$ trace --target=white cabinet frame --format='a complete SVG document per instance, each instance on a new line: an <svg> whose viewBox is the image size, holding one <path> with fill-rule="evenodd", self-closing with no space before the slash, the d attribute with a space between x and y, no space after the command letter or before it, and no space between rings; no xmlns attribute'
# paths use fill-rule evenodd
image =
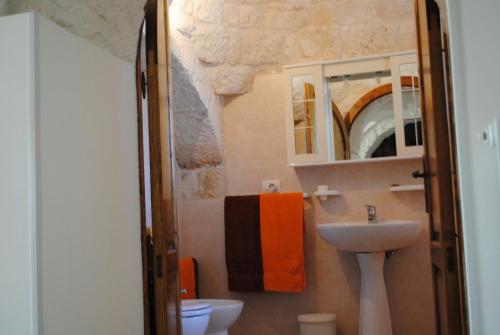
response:
<svg viewBox="0 0 500 335"><path fill-rule="evenodd" d="M290 69L286 69L284 74L285 96L285 103L286 109L285 116L286 124L288 159L289 164L294 164L313 163L329 161L332 152L328 138L330 138L330 129L324 125L330 124L330 118L325 111L329 108L325 104L325 98L326 89L322 65L315 65L311 66L306 66ZM303 154L297 154L295 147L295 129L293 113L292 90L292 78L296 76L312 76L314 85L315 95L316 128L317 140L317 153Z"/></svg>
<svg viewBox="0 0 500 335"><path fill-rule="evenodd" d="M404 140L404 127L400 72L399 65L407 63L419 63L415 51L408 51L396 53L354 58L335 61L321 62L284 66L285 117L286 125L288 164L292 166L301 166L331 164L343 164L363 162L395 160L411 158L420 158L422 154L422 146L406 147ZM372 158L365 160L335 160L334 151L333 115L330 95L328 91L328 78L335 76L360 73L391 70L393 86L394 112L396 131L397 156L391 157ZM295 148L295 131L292 95L292 80L293 76L312 76L315 88L315 106L317 125L317 142L318 148L317 153L303 154L297 154Z"/></svg>
<svg viewBox="0 0 500 335"><path fill-rule="evenodd" d="M391 56L391 69L393 89L393 97L394 109L397 155L400 156L412 156L424 153L423 152L423 145L407 146L405 144L405 130L403 112L403 101L400 66L404 64L418 64L418 59L416 54L410 54L406 55Z"/></svg>

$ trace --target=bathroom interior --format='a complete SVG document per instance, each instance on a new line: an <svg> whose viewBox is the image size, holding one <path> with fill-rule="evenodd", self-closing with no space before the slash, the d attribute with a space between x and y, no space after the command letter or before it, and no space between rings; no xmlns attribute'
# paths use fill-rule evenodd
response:
<svg viewBox="0 0 500 335"><path fill-rule="evenodd" d="M447 0L131 0L121 1L35 0L0 0L0 43L6 47L0 56L0 75L9 79L0 84L0 115L11 121L0 126L0 148L9 163L1 166L0 221L19 223L1 226L0 255L10 270L0 280L7 299L0 303L0 334L35 335L39 334L252 335L494 335L495 322L491 316L497 293L487 295L481 287L491 287L492 257L476 257L500 251L491 234L475 227L479 205L492 211L487 221L497 214L498 187L487 188L499 172L487 167L499 155L500 125L487 126L495 115L493 105L476 118L466 113L476 91L461 86L481 82L482 78L463 79L466 61L480 56L461 53L462 35L476 26L468 21L459 27L461 9L473 7L461 0L461 7ZM472 197L486 191L479 202Z"/></svg>
<svg viewBox="0 0 500 335"><path fill-rule="evenodd" d="M361 275L355 253L339 250L322 238L316 228L317 224L367 221L367 205L375 206L379 220L402 220L423 222L423 229L413 243L387 258L384 268L393 334L435 334L434 306L431 270L430 239L422 180L413 178L411 173L422 169L423 145L414 137L413 146L400 144L397 151L392 90L375 96L376 89L388 84L394 88L394 60L406 57L407 68L397 76L411 79L404 94L407 119L414 117L414 122L405 121L407 137L416 136L415 127L420 127L419 107L412 104L418 100L417 40L414 1L379 1L245 4L226 2L222 11L184 1L173 1L169 7L173 64L172 79L174 122L187 117L193 108L208 109L206 127L212 128L206 136L204 127L196 140L200 146L200 163L194 162L193 156L176 158L180 166L178 228L180 258L193 257L198 263L199 297L205 299L234 299L244 302L243 311L230 330L230 334L299 334L298 315L310 313L335 313L337 334L358 334L359 327ZM225 199L232 196L257 195L264 192L298 192L303 194L305 288L298 292L241 292L228 290L227 239L225 224ZM357 102L362 112L353 124L346 124L350 110ZM176 134L175 152L183 151L188 144ZM319 185L332 192L329 196L316 196ZM316 73L323 65L327 69L318 78ZM362 334L385 334L367 329ZM365 95L372 95L368 101L361 101ZM335 108L322 107L333 103ZM334 119L334 110L341 116ZM212 86L206 89L205 80ZM304 92L308 84L311 92Z"/></svg>

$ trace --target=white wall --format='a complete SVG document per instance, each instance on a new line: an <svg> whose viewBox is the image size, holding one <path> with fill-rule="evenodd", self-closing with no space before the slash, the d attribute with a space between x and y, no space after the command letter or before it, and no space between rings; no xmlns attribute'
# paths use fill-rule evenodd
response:
<svg viewBox="0 0 500 335"><path fill-rule="evenodd" d="M494 149L478 139L477 134L481 133L494 118L500 116L500 106L498 98L500 90L500 44L497 37L500 32L500 21L497 16L500 11L500 2L492 0L447 0L450 29L452 65L459 159L459 170L461 186L462 208L464 228L468 295L469 299L469 310L472 335L494 335L499 333L500 325L500 289L498 285L500 276L500 184Z"/></svg>
<svg viewBox="0 0 500 335"><path fill-rule="evenodd" d="M32 13L0 18L0 313L0 335L135 335L143 333L143 324L136 105L133 65L123 61L84 40L72 35L48 20Z"/></svg>
<svg viewBox="0 0 500 335"><path fill-rule="evenodd" d="M34 195L35 189L33 121L34 110L31 103L33 96L33 64L32 60L33 48L32 40L33 22L31 15L0 17L0 158L0 334L33 335L36 328L36 258L34 254L35 244L35 219L36 209Z"/></svg>
<svg viewBox="0 0 500 335"><path fill-rule="evenodd" d="M38 141L39 159L38 164L39 190L41 310L43 335L137 335L143 332L142 289L138 171L137 126L134 67L86 41L72 35L48 20L39 16L39 80Z"/></svg>

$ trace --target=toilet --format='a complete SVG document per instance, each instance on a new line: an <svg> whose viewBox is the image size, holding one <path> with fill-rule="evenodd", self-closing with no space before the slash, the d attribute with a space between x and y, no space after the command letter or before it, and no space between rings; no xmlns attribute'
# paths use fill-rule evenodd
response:
<svg viewBox="0 0 500 335"><path fill-rule="evenodd" d="M209 324L210 317L213 311L213 309L210 304L205 302L194 300L183 300L181 303L181 315L182 331L183 335L205 335Z"/></svg>
<svg viewBox="0 0 500 335"><path fill-rule="evenodd" d="M228 329L231 327L241 314L243 307L243 302L238 300L214 299L194 299L192 300L184 300L183 303L186 302L203 304L211 306L212 310L209 320L208 327L206 331L206 335L228 335ZM183 335L192 335L187 333L183 332Z"/></svg>

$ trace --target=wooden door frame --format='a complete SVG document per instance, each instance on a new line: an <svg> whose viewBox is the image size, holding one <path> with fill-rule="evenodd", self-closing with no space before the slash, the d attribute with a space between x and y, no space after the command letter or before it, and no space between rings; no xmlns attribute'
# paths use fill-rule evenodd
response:
<svg viewBox="0 0 500 335"><path fill-rule="evenodd" d="M168 101L161 102L159 70L159 64L167 67L166 84L161 84L168 93L168 26L168 6L163 7L165 0L148 0L144 6L145 16L139 34L136 63L136 88L137 100L139 171L140 189L142 255L143 267L142 271L143 279L144 335L169 335L180 334L179 301L177 282L178 258L176 246L176 234L171 227L175 225L173 188L169 197L166 187L173 184L173 167L170 154L172 150L169 129L165 135L165 126L161 122L166 122L169 128L170 120L168 108ZM146 38L145 36L148 118L149 153L150 167L144 167L144 140L142 110L142 83L141 52L142 28L146 24ZM148 232L146 226L146 209L144 175L145 168L150 168L151 200L152 224L154 228L153 239L153 260L148 259ZM154 286L154 301L149 301L150 294L148 284L150 278L149 267L153 268ZM158 46L161 37L165 37L164 46L167 53L164 60L159 59L161 53ZM167 299L174 295L175 304L172 309L175 313L173 322L171 318L172 308ZM158 18L164 20L165 31L158 31ZM154 303L154 320L150 319L150 307ZM174 288L169 288L173 280ZM154 322L155 331L151 328ZM163 9L162 14L157 11ZM172 202L169 206L168 200ZM165 175L170 172L170 176Z"/></svg>
<svg viewBox="0 0 500 335"><path fill-rule="evenodd" d="M144 171L144 151L142 107L142 98L143 94L142 81L141 56L142 40L142 33L145 22L143 19L140 27L135 66L136 91L137 103L137 125L138 147L139 171L140 205L141 239L142 263L143 297L144 335L152 335L150 314L151 302L149 298L150 293L148 284L149 278L148 267L150 266L148 256L148 243L146 221L146 211Z"/></svg>
<svg viewBox="0 0 500 335"><path fill-rule="evenodd" d="M415 6L421 87L422 115L424 126L430 119L438 131L430 135L428 127L423 126L424 142L432 136L436 145L442 151L430 153L427 144L424 159L424 174L426 182L426 203L429 213L431 240L431 257L433 276L433 286L436 305L436 330L438 334L449 335L461 335L468 334L467 305L464 268L463 236L460 215L460 203L457 178L456 149L452 104L452 89L449 85L450 76L449 67L449 55L441 32L439 20L435 19L439 14L439 8L434 0L415 0ZM434 175L430 175L430 164L437 168ZM433 203L437 203L439 208L434 208ZM434 15L434 21L430 19L430 15ZM435 117L439 112L441 119ZM439 302L444 302L445 306Z"/></svg>

